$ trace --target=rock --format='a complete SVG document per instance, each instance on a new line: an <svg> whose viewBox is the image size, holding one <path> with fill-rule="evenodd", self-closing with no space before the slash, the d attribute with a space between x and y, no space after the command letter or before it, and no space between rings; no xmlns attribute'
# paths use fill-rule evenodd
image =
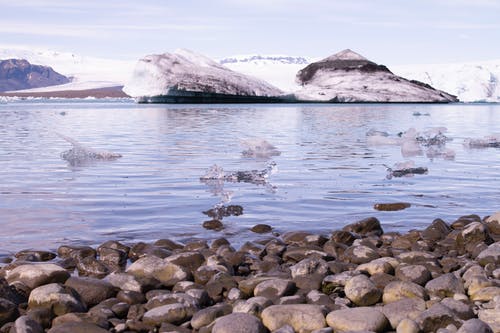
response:
<svg viewBox="0 0 500 333"><path fill-rule="evenodd" d="M18 252L15 254L15 258L19 261L32 261L36 262L47 261L54 259L56 256L56 254L52 252L48 251L32 250L25 250Z"/></svg>
<svg viewBox="0 0 500 333"><path fill-rule="evenodd" d="M410 203L402 202L398 202L396 203L378 203L374 205L374 209L380 211L394 211L403 210L412 206L411 205Z"/></svg>
<svg viewBox="0 0 500 333"><path fill-rule="evenodd" d="M147 255L138 259L127 268L126 273L131 274L138 278L152 278L155 271L160 267L164 265L163 259L152 255Z"/></svg>
<svg viewBox="0 0 500 333"><path fill-rule="evenodd" d="M441 304L445 306L451 310L456 314L456 316L462 320L466 320L470 319L474 317L474 314L472 308L469 304L462 301L456 300L452 298L446 298L441 301Z"/></svg>
<svg viewBox="0 0 500 333"><path fill-rule="evenodd" d="M105 329L109 328L109 324L107 318L102 316L98 316L92 313L69 313L62 315L58 316L52 320L52 327L62 325L68 323L87 323L94 324L100 327ZM31 316L31 312L29 315Z"/></svg>
<svg viewBox="0 0 500 333"><path fill-rule="evenodd" d="M352 308L334 311L330 312L326 317L326 320L329 326L333 328L335 332L362 331L384 332L389 325L387 318L377 309L369 307L358 307L356 308Z"/></svg>
<svg viewBox="0 0 500 333"><path fill-rule="evenodd" d="M185 252L174 254L165 259L165 262L171 263L185 268L189 272L193 273L195 271L204 264L205 260L204 256L201 253L192 251ZM190 244L186 245L187 246Z"/></svg>
<svg viewBox="0 0 500 333"><path fill-rule="evenodd" d="M52 283L64 283L69 278L70 274L63 268L57 265L49 263L45 263L41 264L28 264L19 266L10 271L6 275L6 280L11 284L15 282L20 282L27 286L28 288L33 289L39 286Z"/></svg>
<svg viewBox="0 0 500 333"><path fill-rule="evenodd" d="M493 286L491 287L487 287L479 290L473 294L471 295L470 299L473 301L487 302L491 301L496 297L500 297L500 287Z"/></svg>
<svg viewBox="0 0 500 333"><path fill-rule="evenodd" d="M283 254L283 260L289 262L299 262L304 259L310 257L320 258L324 259L330 256L320 248L315 246L297 247L289 246Z"/></svg>
<svg viewBox="0 0 500 333"><path fill-rule="evenodd" d="M411 282L399 281L395 281L388 284L384 289L382 298L385 304L391 303L405 298L418 298L424 300L427 298L427 293L425 289L421 286Z"/></svg>
<svg viewBox="0 0 500 333"><path fill-rule="evenodd" d="M496 213L492 215L485 220L485 224L491 234L498 235L500 235L500 212L496 212Z"/></svg>
<svg viewBox="0 0 500 333"><path fill-rule="evenodd" d="M32 318L28 316L25 315L20 317L15 320L14 324L10 332L14 331L16 333L44 333L44 330L42 326L37 321Z"/></svg>
<svg viewBox="0 0 500 333"><path fill-rule="evenodd" d="M437 298L453 297L453 295L457 293L464 294L465 292L464 287L462 281L458 278L452 273L447 273L427 282L425 287L430 297L439 297Z"/></svg>
<svg viewBox="0 0 500 333"><path fill-rule="evenodd" d="M77 262L77 268L80 276L85 276L97 278L102 278L110 273L109 268L101 261L93 257L86 257Z"/></svg>
<svg viewBox="0 0 500 333"><path fill-rule="evenodd" d="M272 227L266 224L258 224L254 226L250 229L250 230L255 233L261 234L266 233L268 233L272 231Z"/></svg>
<svg viewBox="0 0 500 333"><path fill-rule="evenodd" d="M167 53L159 55L150 55L138 61L133 73L132 78L123 89L128 95L138 98L140 102L217 102L232 101L249 102L266 101L282 94L280 90L258 79L235 72L206 57L187 50L177 50L173 53Z"/></svg>
<svg viewBox="0 0 500 333"><path fill-rule="evenodd" d="M18 315L18 311L17 306L16 304L4 298L0 297L0 327L6 323L7 323L14 320Z"/></svg>
<svg viewBox="0 0 500 333"><path fill-rule="evenodd" d="M193 312L192 308L187 305L179 303L173 303L153 308L145 313L143 317L143 322L150 325L159 326L162 322L166 322L176 324L180 324L192 318Z"/></svg>
<svg viewBox="0 0 500 333"><path fill-rule="evenodd" d="M432 277L430 271L423 265L399 265L396 269L395 274L396 278L400 279L402 281L412 282L422 286L426 284Z"/></svg>
<svg viewBox="0 0 500 333"><path fill-rule="evenodd" d="M264 297L257 296L248 299L235 302L233 306L233 313L242 313L251 314L259 317L264 309L273 304L272 301Z"/></svg>
<svg viewBox="0 0 500 333"><path fill-rule="evenodd" d="M118 289L108 282L107 281L94 278L76 277L70 277L65 283L65 285L70 287L76 291L81 297L85 304L89 307L91 307L109 298L116 296Z"/></svg>
<svg viewBox="0 0 500 333"><path fill-rule="evenodd" d="M55 283L39 286L31 291L28 302L29 309L44 308L51 308L54 314L58 316L71 312L84 312L86 309L80 297L72 288Z"/></svg>
<svg viewBox="0 0 500 333"><path fill-rule="evenodd" d="M482 321L478 319L470 319L466 321L465 321L462 326L458 329L457 333L493 333L493 330L487 324Z"/></svg>
<svg viewBox="0 0 500 333"><path fill-rule="evenodd" d="M396 259L389 257L382 257L369 262L364 264L359 265L356 269L357 271L366 272L371 275L382 273L389 274L394 274L394 269L400 264Z"/></svg>
<svg viewBox="0 0 500 333"><path fill-rule="evenodd" d="M54 71L51 67L32 64L23 59L8 59L4 60L0 60L0 92L7 91L11 91L35 88L64 84L70 82L69 78L59 73Z"/></svg>
<svg viewBox="0 0 500 333"><path fill-rule="evenodd" d="M102 246L98 248L98 254L101 261L106 265L114 270L124 270L125 268L128 256L128 249L126 252L125 250Z"/></svg>
<svg viewBox="0 0 500 333"><path fill-rule="evenodd" d="M83 322L71 322L69 323L65 323L54 327L47 331L47 333L70 333L68 332L75 333L106 333L109 331L94 324Z"/></svg>
<svg viewBox="0 0 500 333"><path fill-rule="evenodd" d="M156 268L153 272L152 276L159 281L166 287L172 287L178 282L192 279L191 273L185 267L171 263L167 262Z"/></svg>
<svg viewBox="0 0 500 333"><path fill-rule="evenodd" d="M477 245L482 243L489 244L492 242L487 228L486 226L479 222L473 222L469 224L461 231L456 240L457 246L461 253L472 252Z"/></svg>
<svg viewBox="0 0 500 333"><path fill-rule="evenodd" d="M449 234L451 230L450 226L440 219L435 219L422 233L422 238L426 240L434 241L438 241L443 239Z"/></svg>
<svg viewBox="0 0 500 333"><path fill-rule="evenodd" d="M467 292L469 296L473 295L477 292L484 288L494 286L493 282L485 276L483 275L474 275L465 280L465 287L467 288Z"/></svg>
<svg viewBox="0 0 500 333"><path fill-rule="evenodd" d="M485 266L489 263L498 264L500 261L500 242L496 242L488 246L488 248L479 253L479 254L476 259L479 264L483 266Z"/></svg>
<svg viewBox="0 0 500 333"><path fill-rule="evenodd" d="M217 319L212 329L212 333L266 333L266 330L259 319L252 315L243 313L235 313L226 315Z"/></svg>
<svg viewBox="0 0 500 333"><path fill-rule="evenodd" d="M353 245L345 250L344 255L343 253L343 258L348 261L355 264L363 264L368 263L374 260L379 258L380 256L376 251L371 248L367 246L362 245L356 246Z"/></svg>
<svg viewBox="0 0 500 333"><path fill-rule="evenodd" d="M322 259L318 258L307 258L300 261L296 264L290 267L291 276L295 279L295 278L300 276L319 275L326 276L329 269L326 261Z"/></svg>
<svg viewBox="0 0 500 333"><path fill-rule="evenodd" d="M383 230L378 219L374 217L370 217L359 221L355 223L344 226L342 230L365 236L370 235L375 235L379 236L383 234Z"/></svg>
<svg viewBox="0 0 500 333"><path fill-rule="evenodd" d="M68 258L72 258L78 261L86 257L93 257L95 258L97 253L94 249L88 246L81 246L63 245L58 248L57 252L59 257L64 259Z"/></svg>
<svg viewBox="0 0 500 333"><path fill-rule="evenodd" d="M278 279L270 279L272 280L267 280L260 283L255 287L254 292L254 296L262 296L272 300L277 299L283 296L288 296L292 294L295 290L295 284L292 280Z"/></svg>
<svg viewBox="0 0 500 333"><path fill-rule="evenodd" d="M478 311L478 318L490 326L494 333L499 333L500 331L500 319L499 312L500 312L497 307L496 309L482 309Z"/></svg>
<svg viewBox="0 0 500 333"><path fill-rule="evenodd" d="M132 261L136 261L138 259L146 256L150 256L157 257L161 259L171 256L172 252L164 248L150 244L145 243L143 242L139 242L132 246L129 251L129 257Z"/></svg>
<svg viewBox="0 0 500 333"><path fill-rule="evenodd" d="M352 302L358 306L367 306L375 304L381 299L382 293L374 284L369 278L364 275L359 275L353 277L347 281L344 290L346 297L350 299Z"/></svg>
<svg viewBox="0 0 500 333"><path fill-rule="evenodd" d="M389 321L393 329L397 329L397 328L404 319L408 319L415 320L420 314L422 312L426 310L426 304L424 300L417 298L406 298L387 304L380 309Z"/></svg>
<svg viewBox="0 0 500 333"><path fill-rule="evenodd" d="M202 327L210 324L216 319L222 316L229 315L232 311L232 307L227 304L218 304L213 306L203 309L195 313L192 318L190 323L193 328L198 330Z"/></svg>
<svg viewBox="0 0 500 333"><path fill-rule="evenodd" d="M178 242L168 239L160 239L156 241L155 241L153 245L159 247L164 248L171 251L182 249L184 246L184 245Z"/></svg>
<svg viewBox="0 0 500 333"><path fill-rule="evenodd" d="M451 324L459 327L461 323L460 321L450 309L440 303L436 303L428 309L420 314L416 319L417 324L419 325L424 333L431 332L436 332L439 328L444 328Z"/></svg>
<svg viewBox="0 0 500 333"><path fill-rule="evenodd" d="M142 293L143 288L143 284L134 276L130 274L122 273L111 273L103 280L107 281L114 286L121 289L121 290Z"/></svg>
<svg viewBox="0 0 500 333"><path fill-rule="evenodd" d="M263 311L261 316L263 324L271 331L276 330L283 326L288 325L292 326L296 332L310 332L314 330L320 329L326 326L324 315L320 306L308 304L292 304L290 305L275 305L268 307Z"/></svg>
<svg viewBox="0 0 500 333"><path fill-rule="evenodd" d="M224 229L224 227L223 223L219 220L214 219L212 220L204 221L202 225L204 229L219 231L223 229Z"/></svg>
<svg viewBox="0 0 500 333"><path fill-rule="evenodd" d="M415 321L406 318L406 319L401 320L396 329L396 333L419 333L420 329L418 325Z"/></svg>

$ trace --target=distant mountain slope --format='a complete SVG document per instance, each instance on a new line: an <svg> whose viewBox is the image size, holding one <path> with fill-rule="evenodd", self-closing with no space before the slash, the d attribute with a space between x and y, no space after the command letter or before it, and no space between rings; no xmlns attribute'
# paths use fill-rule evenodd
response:
<svg viewBox="0 0 500 333"><path fill-rule="evenodd" d="M481 101L488 102L500 102L500 60L490 61L472 63L442 64L438 65L418 65L396 66L392 68L395 73L406 78L418 80L429 84L438 89L443 90L458 96L459 100L465 102L477 102Z"/></svg>
<svg viewBox="0 0 500 333"><path fill-rule="evenodd" d="M9 91L26 89L44 87L64 84L70 82L69 78L54 71L51 67L31 64L27 61L23 59L10 59L6 60L0 60L0 91Z"/></svg>
<svg viewBox="0 0 500 333"><path fill-rule="evenodd" d="M301 84L302 88L294 92L295 97L301 101L326 102L399 102L405 103L422 102L439 102L444 103L458 101L455 97L421 82L407 80L392 73L386 66L377 64L350 50L346 49L326 58L308 65L297 73L297 81Z"/></svg>

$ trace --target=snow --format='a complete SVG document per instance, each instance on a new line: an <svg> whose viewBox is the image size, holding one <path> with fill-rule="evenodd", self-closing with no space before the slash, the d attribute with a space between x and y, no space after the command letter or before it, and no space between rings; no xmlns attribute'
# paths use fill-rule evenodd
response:
<svg viewBox="0 0 500 333"><path fill-rule="evenodd" d="M293 91L299 89L300 86L295 79L297 72L309 64L312 59L305 57L301 57L281 55L241 55L221 59L220 63L234 71L259 78L266 81L284 91Z"/></svg>
<svg viewBox="0 0 500 333"><path fill-rule="evenodd" d="M282 91L259 79L235 72L208 58L188 50L177 50L173 53L167 53L159 55L149 55L138 61L131 79L124 87L124 92L133 97L150 97L166 95L175 95L178 91L200 92L244 96L276 96L281 95Z"/></svg>
<svg viewBox="0 0 500 333"><path fill-rule="evenodd" d="M49 92L62 91L74 91L96 89L114 87L121 85L117 82L103 81L83 81L81 82L77 80L69 83L60 85L50 86L40 88L36 88L14 91L17 93L31 93L29 92L36 93Z"/></svg>
<svg viewBox="0 0 500 333"><path fill-rule="evenodd" d="M116 86L123 85L131 75L135 61L109 59L83 56L74 54L69 52L62 52L45 49L35 49L15 47L3 47L0 44L0 59L27 59L31 64L50 66L57 72L73 79L76 83L76 88L71 88L60 86L62 89L57 88L57 91L64 90L82 90L83 85L86 85L85 89L94 89L103 87L103 82L108 82L104 86ZM54 89L49 91L55 91Z"/></svg>
<svg viewBox="0 0 500 333"><path fill-rule="evenodd" d="M391 68L394 73L409 79L414 79L429 84L437 89L443 90L455 95L463 102L500 102L500 60L469 63L441 64L396 66Z"/></svg>

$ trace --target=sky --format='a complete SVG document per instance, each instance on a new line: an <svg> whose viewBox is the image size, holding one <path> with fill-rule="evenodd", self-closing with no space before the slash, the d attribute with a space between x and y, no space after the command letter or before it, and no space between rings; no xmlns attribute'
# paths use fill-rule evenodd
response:
<svg viewBox="0 0 500 333"><path fill-rule="evenodd" d="M378 63L391 65L459 62L500 59L500 0L267 0L88 0L82 1L60 0L0 0L0 47L20 47L48 49L95 57L134 60L148 54L170 52L178 48L186 48L216 59L234 55L251 54L280 54L323 58L347 48L351 49Z"/></svg>

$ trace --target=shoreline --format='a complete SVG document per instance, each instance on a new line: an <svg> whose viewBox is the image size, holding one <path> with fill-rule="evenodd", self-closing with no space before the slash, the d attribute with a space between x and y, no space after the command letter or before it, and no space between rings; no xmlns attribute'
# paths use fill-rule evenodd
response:
<svg viewBox="0 0 500 333"><path fill-rule="evenodd" d="M26 250L16 253L11 263L0 263L0 333L22 331L60 333L78 330L88 332L317 332L364 331L377 332L466 332L500 332L500 211L489 217L464 216L449 224L439 219L434 220L427 228L404 233L384 232L378 220L373 217L349 224L326 235L300 231L293 231L269 238L270 226L255 225L256 238L236 249L224 238L212 237L183 244L169 239L127 245L111 240L96 247L72 245L61 245L56 251Z"/></svg>

